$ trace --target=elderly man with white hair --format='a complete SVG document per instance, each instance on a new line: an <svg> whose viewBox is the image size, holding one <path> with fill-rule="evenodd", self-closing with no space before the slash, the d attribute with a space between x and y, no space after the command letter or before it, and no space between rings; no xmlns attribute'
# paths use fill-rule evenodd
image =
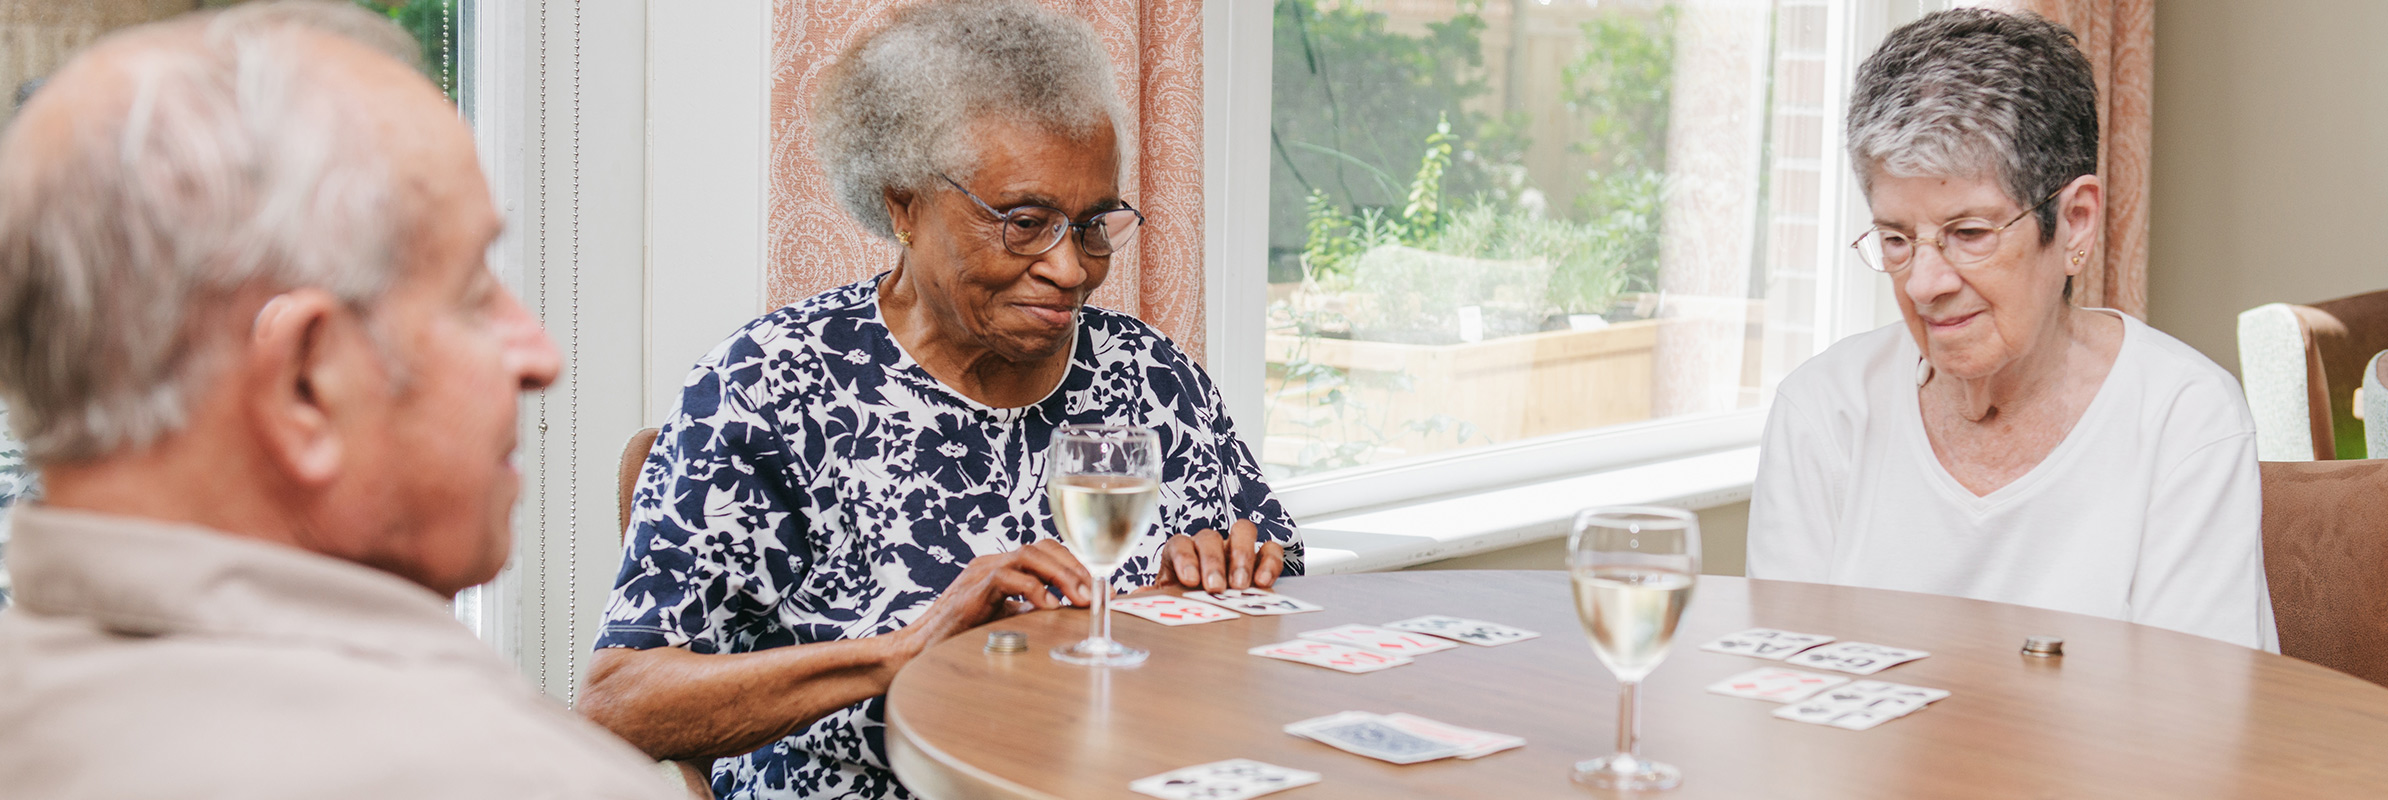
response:
<svg viewBox="0 0 2388 800"><path fill-rule="evenodd" d="M117 34L93 46L35 94L0 142L0 393L44 483L44 498L16 511L9 555L18 604L0 615L0 796L11 798L664 798L678 795L630 748L528 688L497 655L449 617L445 597L494 576L509 553L517 399L556 377L559 357L533 317L485 268L483 254L500 227L465 128L437 91L404 61L413 44L386 21L342 4L276 4L190 16Z"/></svg>

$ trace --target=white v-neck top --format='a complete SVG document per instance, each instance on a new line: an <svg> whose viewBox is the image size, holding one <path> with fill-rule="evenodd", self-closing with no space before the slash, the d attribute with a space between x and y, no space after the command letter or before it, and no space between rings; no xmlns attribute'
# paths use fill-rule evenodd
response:
<svg viewBox="0 0 2388 800"><path fill-rule="evenodd" d="M2261 501L2253 425L2235 378L2189 346L2126 315L2125 332L2115 363L2097 394L2064 440L2027 474L1985 496L1975 496L1941 466L1924 431L1916 385L1919 351L1903 323L1844 339L1784 379L1766 426L1748 533L1748 576L1935 593L2069 611L2147 624L2275 651L2278 645L2261 559Z"/></svg>

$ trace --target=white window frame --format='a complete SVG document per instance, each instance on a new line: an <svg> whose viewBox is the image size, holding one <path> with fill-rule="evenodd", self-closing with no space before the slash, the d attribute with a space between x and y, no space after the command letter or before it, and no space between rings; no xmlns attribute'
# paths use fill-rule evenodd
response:
<svg viewBox="0 0 2388 800"><path fill-rule="evenodd" d="M1270 111L1273 2L1210 2L1205 14L1206 174L1206 319L1211 347L1209 366L1246 441L1258 451L1266 365L1260 342L1265 329L1269 176L1267 139ZM1301 521L1450 498L1756 446L1767 408L1665 418L1294 478L1273 486L1279 500ZM1868 214L1839 142L1853 69L1893 25L1946 5L1945 0L1836 0L1828 15L1825 174L1839 177L1825 182L1817 293L1820 348L1885 323L1892 312L1885 285L1856 263L1836 232L1861 228Z"/></svg>

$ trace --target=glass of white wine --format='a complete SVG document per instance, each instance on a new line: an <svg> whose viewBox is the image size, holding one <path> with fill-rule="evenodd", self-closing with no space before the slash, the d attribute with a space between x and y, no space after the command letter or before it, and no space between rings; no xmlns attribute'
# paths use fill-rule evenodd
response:
<svg viewBox="0 0 2388 800"><path fill-rule="evenodd" d="M1638 748L1640 683L1666 656L1699 571L1700 547L1697 518L1688 512L1667 508L1627 506L1586 509L1577 515L1570 540L1569 564L1577 610L1597 656L1621 683L1617 753L1577 763L1572 777L1578 782L1605 789L1640 791L1671 789L1681 782L1679 769L1642 758Z"/></svg>
<svg viewBox="0 0 2388 800"><path fill-rule="evenodd" d="M1051 657L1064 662L1097 666L1130 666L1144 662L1149 652L1125 646L1110 638L1109 600L1112 593L1110 578L1127 556L1130 546L1153 521L1159 493L1159 447L1153 431L1136 426L1064 425L1055 434L1048 453L1048 495L1061 541L1093 575L1092 628L1088 639L1054 648Z"/></svg>

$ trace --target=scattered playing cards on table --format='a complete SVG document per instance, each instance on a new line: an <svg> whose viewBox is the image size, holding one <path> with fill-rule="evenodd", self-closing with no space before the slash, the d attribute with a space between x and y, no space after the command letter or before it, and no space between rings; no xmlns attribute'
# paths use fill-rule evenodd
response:
<svg viewBox="0 0 2388 800"><path fill-rule="evenodd" d="M1797 702L1826 689L1850 682L1848 678L1777 668L1763 668L1734 676L1707 687L1707 691L1729 696L1765 700L1781 703Z"/></svg>
<svg viewBox="0 0 2388 800"><path fill-rule="evenodd" d="M1726 636L1702 646L1701 650L1738 655L1744 655L1779 661L1811 647L1833 641L1835 637L1829 635L1798 633L1765 628L1754 628Z"/></svg>
<svg viewBox="0 0 2388 800"><path fill-rule="evenodd" d="M1331 628L1304 632L1296 635L1303 639L1348 645L1378 652L1409 656L1457 648L1459 645L1451 641L1427 635L1356 624L1349 624Z"/></svg>
<svg viewBox="0 0 2388 800"><path fill-rule="evenodd" d="M1316 783L1321 779L1318 773L1290 769L1247 759L1232 759L1180 769L1131 782L1130 787L1134 791L1166 800L1244 800L1285 789Z"/></svg>
<svg viewBox="0 0 2388 800"><path fill-rule="evenodd" d="M1870 675L1899 664L1927 657L1929 652L1854 642L1842 642L1806 650L1784 659L1786 665L1828 669L1862 675Z"/></svg>
<svg viewBox="0 0 2388 800"><path fill-rule="evenodd" d="M1132 615L1171 626L1175 626L1235 619L1237 615L1210 604L1168 595L1153 595L1115 600L1110 604L1112 610Z"/></svg>
<svg viewBox="0 0 2388 800"><path fill-rule="evenodd" d="M1788 705L1775 711L1775 717L1862 731L1917 710L1932 702L1948 697L1950 693L1944 690L1867 680L1855 682L1828 690L1808 700Z"/></svg>
<svg viewBox="0 0 2388 800"><path fill-rule="evenodd" d="M1538 637L1539 633L1493 623L1441 615L1429 615L1384 624L1383 628L1421 633L1483 646L1495 646Z"/></svg>
<svg viewBox="0 0 2388 800"><path fill-rule="evenodd" d="M1310 739L1354 753L1398 764L1409 764L1451 757L1474 758L1523 745L1523 738L1454 726L1409 714L1378 715L1366 712L1349 711L1288 724L1284 729L1289 734Z"/></svg>
<svg viewBox="0 0 2388 800"><path fill-rule="evenodd" d="M1183 593L1184 597L1211 603L1240 612L1253 615L1276 615L1300 613L1323 610L1321 606L1294 598L1258 589L1230 589L1219 592L1191 591Z"/></svg>
<svg viewBox="0 0 2388 800"><path fill-rule="evenodd" d="M1305 640L1294 640L1248 649L1249 654L1330 668L1349 673L1366 673L1411 663L1411 659L1405 656L1328 642Z"/></svg>

